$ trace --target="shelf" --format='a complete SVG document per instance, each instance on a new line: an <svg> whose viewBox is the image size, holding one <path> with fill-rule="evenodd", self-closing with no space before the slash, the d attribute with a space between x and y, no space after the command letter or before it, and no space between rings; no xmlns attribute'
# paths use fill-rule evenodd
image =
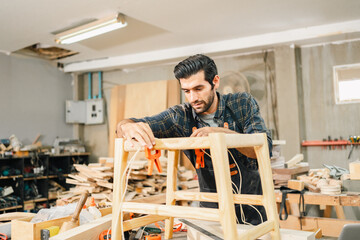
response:
<svg viewBox="0 0 360 240"><path fill-rule="evenodd" d="M0 211L4 211L16 209L24 207L22 205L18 205L16 206L5 208L1 208Z"/></svg>
<svg viewBox="0 0 360 240"><path fill-rule="evenodd" d="M35 202L41 202L49 200L46 198L37 198L39 199L35 199L24 201L24 204Z"/></svg>
<svg viewBox="0 0 360 240"><path fill-rule="evenodd" d="M48 176L49 180L51 178L57 178L60 176L58 175L50 175ZM66 177L70 174L61 174L61 176Z"/></svg>
<svg viewBox="0 0 360 240"><path fill-rule="evenodd" d="M4 176L0 177L0 180L4 179L8 179L19 178L23 177L23 175L14 175L12 176Z"/></svg>
<svg viewBox="0 0 360 240"><path fill-rule="evenodd" d="M40 176L36 177L32 177L24 178L24 181L33 180L34 180L37 179L35 180L41 179L45 179L49 177L46 176Z"/></svg>
<svg viewBox="0 0 360 240"><path fill-rule="evenodd" d="M87 156L91 154L87 152L84 153L70 153L58 154L48 155L51 157L59 157L74 156Z"/></svg>

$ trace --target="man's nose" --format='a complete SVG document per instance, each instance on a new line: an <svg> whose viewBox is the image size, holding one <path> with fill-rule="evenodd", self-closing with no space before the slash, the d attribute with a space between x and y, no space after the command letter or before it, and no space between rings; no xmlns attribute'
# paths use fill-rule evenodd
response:
<svg viewBox="0 0 360 240"><path fill-rule="evenodd" d="M198 99L198 94L194 91L190 91L190 101L191 103L197 101Z"/></svg>

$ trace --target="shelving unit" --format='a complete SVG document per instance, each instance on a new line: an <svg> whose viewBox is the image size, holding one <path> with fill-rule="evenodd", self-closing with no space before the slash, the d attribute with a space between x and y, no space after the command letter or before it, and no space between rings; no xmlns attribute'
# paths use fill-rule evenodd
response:
<svg viewBox="0 0 360 240"><path fill-rule="evenodd" d="M0 187L6 187L11 186L15 192L11 196L16 195L18 198L18 205L4 207L4 202L1 206L1 197L0 200L0 213L15 211L36 210L36 204L42 203L47 207L58 198L53 197L49 197L50 181L54 181L69 190L70 185L66 184L65 180L68 175L69 174L75 171L73 164L89 164L89 153L78 153L76 154L44 155L38 155L26 157L0 157ZM34 166L43 166L43 173L35 174L31 170ZM6 168L11 170L7 172L15 172L21 174L6 176L2 176L2 174L7 173ZM36 196L28 194L31 188L35 188L39 195Z"/></svg>

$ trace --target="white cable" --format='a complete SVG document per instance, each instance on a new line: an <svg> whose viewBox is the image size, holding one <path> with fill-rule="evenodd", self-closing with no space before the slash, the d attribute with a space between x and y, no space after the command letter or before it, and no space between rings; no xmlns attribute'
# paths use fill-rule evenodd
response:
<svg viewBox="0 0 360 240"><path fill-rule="evenodd" d="M118 224L120 218L121 224L122 239L125 240L123 228L123 214L122 207L125 196L126 191L128 186L128 180L131 170L130 165L131 167L131 164L134 160L140 151L140 149L139 147L133 156L128 163L122 175L120 180L120 184L122 184L124 180L126 173L127 169L128 171L126 179L125 186L123 194L123 196L120 200L120 202L117 214L118 217L116 218L115 225L116 227Z"/></svg>
<svg viewBox="0 0 360 240"><path fill-rule="evenodd" d="M232 154L230 150L227 150L229 153L231 157L236 165L238 172L239 172L240 180L239 189L236 185L232 180L232 184L235 188L235 193L240 194L241 194L242 182L242 175L240 169L240 168L235 160L235 159ZM243 212L242 204L239 204L240 208L240 214L241 220L242 220L244 224L249 225L253 225L250 223L246 222L245 217L244 210ZM263 218L261 214L257 208L256 208L252 205L247 205L249 206L256 210L256 211L259 215L261 220L261 223L263 223ZM202 150L205 154L211 158L211 155L206 152L206 151L202 149ZM237 218L237 222L238 224L238 220Z"/></svg>

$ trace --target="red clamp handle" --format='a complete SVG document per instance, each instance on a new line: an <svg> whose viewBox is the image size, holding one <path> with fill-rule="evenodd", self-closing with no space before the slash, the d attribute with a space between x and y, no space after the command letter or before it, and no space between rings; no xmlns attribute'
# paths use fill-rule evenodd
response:
<svg viewBox="0 0 360 240"><path fill-rule="evenodd" d="M153 167L154 163L159 173L163 172L162 171L162 170L159 158L160 158L161 154L161 151L159 150L155 150L155 154L151 154L151 150L150 149L146 147L145 150L145 155L146 157L149 161L148 171L148 175L152 175Z"/></svg>

